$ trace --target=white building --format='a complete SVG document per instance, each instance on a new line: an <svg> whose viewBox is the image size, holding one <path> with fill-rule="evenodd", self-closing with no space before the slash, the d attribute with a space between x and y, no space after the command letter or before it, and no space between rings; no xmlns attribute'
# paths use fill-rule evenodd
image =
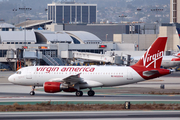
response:
<svg viewBox="0 0 180 120"><path fill-rule="evenodd" d="M48 4L48 20L52 20L56 23L96 23L97 19L97 15L96 13L97 9L97 5L95 4L79 4L74 2L56 3L55 2L51 4Z"/></svg>

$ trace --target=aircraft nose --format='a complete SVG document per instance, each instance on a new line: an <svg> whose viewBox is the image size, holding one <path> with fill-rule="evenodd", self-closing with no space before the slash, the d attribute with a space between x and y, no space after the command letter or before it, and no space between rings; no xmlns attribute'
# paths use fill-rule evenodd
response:
<svg viewBox="0 0 180 120"><path fill-rule="evenodd" d="M12 83L13 81L13 75L12 75L8 77L8 81Z"/></svg>

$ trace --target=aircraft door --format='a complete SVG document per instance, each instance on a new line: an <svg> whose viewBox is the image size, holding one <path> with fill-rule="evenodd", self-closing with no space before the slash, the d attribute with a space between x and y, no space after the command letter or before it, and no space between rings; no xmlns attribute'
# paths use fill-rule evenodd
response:
<svg viewBox="0 0 180 120"><path fill-rule="evenodd" d="M42 81L45 77L46 78L44 75L43 71L36 71L33 79L35 80L35 85L38 86L41 84L39 83L43 84Z"/></svg>
<svg viewBox="0 0 180 120"><path fill-rule="evenodd" d="M127 69L127 80L133 80L133 76L132 71L131 69Z"/></svg>
<svg viewBox="0 0 180 120"><path fill-rule="evenodd" d="M29 69L27 69L26 79L32 79L32 71Z"/></svg>

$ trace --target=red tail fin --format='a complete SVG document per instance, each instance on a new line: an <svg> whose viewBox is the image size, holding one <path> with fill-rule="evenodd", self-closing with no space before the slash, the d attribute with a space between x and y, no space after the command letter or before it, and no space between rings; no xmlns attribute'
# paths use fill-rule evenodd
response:
<svg viewBox="0 0 180 120"><path fill-rule="evenodd" d="M162 60L164 53L165 46L167 41L167 37L158 37L160 38L156 38L158 39L153 43L142 57L135 65L135 66L139 65L137 66L143 66L147 68L160 68Z"/></svg>

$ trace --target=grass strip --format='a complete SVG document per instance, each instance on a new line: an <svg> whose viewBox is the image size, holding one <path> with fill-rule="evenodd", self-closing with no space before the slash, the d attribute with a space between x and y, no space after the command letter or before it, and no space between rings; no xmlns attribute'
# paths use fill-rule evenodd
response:
<svg viewBox="0 0 180 120"><path fill-rule="evenodd" d="M62 102L54 102L48 101L46 102L37 102L34 104L28 104L24 102L24 104L14 103L11 105L0 105L0 112L14 112L31 111L112 111L125 110L124 106L124 102L123 104L117 104L115 101L115 104L104 104L106 103L99 104L95 102L94 104L84 103L79 103L73 104L69 102L63 103L62 105ZM180 110L180 103L166 103L168 104L160 103L155 103L157 102L150 103L146 103L136 104L131 102L130 109L131 110Z"/></svg>

